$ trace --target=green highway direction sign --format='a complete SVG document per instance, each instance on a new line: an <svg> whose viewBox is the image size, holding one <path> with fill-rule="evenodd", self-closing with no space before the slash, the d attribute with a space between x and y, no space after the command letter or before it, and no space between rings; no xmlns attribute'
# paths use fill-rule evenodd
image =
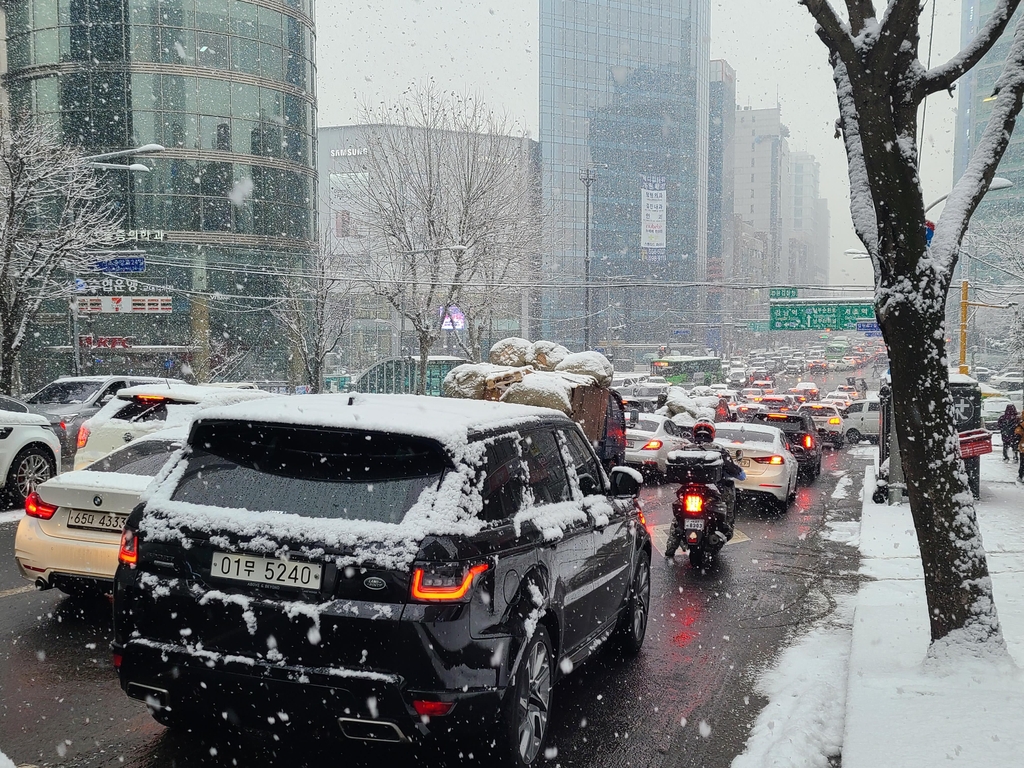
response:
<svg viewBox="0 0 1024 768"><path fill-rule="evenodd" d="M864 300L823 302L801 300L797 301L774 301L770 303L770 327L772 331L809 330L846 330L855 329L858 321L875 318L875 311L872 302Z"/></svg>
<svg viewBox="0 0 1024 768"><path fill-rule="evenodd" d="M748 331L755 332L766 332L770 330L770 322L766 320L762 321L748 321Z"/></svg>
<svg viewBox="0 0 1024 768"><path fill-rule="evenodd" d="M769 288L769 299L794 299L798 297L798 289L794 287L786 287L782 288Z"/></svg>

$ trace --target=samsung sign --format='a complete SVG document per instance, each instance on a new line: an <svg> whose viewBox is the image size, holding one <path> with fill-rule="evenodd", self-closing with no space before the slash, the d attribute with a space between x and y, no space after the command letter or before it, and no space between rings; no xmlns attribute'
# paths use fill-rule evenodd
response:
<svg viewBox="0 0 1024 768"><path fill-rule="evenodd" d="M330 158L348 157L352 157L366 155L368 154L368 148L357 148L349 147L351 148L339 149L330 149Z"/></svg>

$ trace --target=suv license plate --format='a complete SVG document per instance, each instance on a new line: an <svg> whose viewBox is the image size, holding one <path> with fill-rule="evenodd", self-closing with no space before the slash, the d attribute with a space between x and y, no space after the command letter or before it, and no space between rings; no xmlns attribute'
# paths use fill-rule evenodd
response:
<svg viewBox="0 0 1024 768"><path fill-rule="evenodd" d="M239 581L288 586L314 590L320 590L323 565L305 562L217 552L213 556L211 566L211 576Z"/></svg>
<svg viewBox="0 0 1024 768"><path fill-rule="evenodd" d="M120 515L85 511L72 509L69 514L67 527L71 528L120 532L124 527L128 515Z"/></svg>
<svg viewBox="0 0 1024 768"><path fill-rule="evenodd" d="M704 530L704 520L700 519L688 519L684 521L684 530Z"/></svg>

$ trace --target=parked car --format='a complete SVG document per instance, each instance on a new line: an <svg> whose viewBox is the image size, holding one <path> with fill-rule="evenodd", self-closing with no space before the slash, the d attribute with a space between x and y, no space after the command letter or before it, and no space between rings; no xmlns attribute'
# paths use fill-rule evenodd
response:
<svg viewBox="0 0 1024 768"><path fill-rule="evenodd" d="M687 434L684 428L679 426L666 416L646 414L633 419L627 413L625 461L627 465L648 470L654 470L663 475L666 471L667 459L670 452L684 448L688 443Z"/></svg>
<svg viewBox="0 0 1024 768"><path fill-rule="evenodd" d="M797 460L788 447L788 443L782 430L776 427L763 424L718 424L716 442L726 448L736 459L746 474L746 480L736 480L737 494L766 496L773 498L784 511L796 491L798 470Z"/></svg>
<svg viewBox="0 0 1024 768"><path fill-rule="evenodd" d="M818 403L807 403L800 406L798 412L805 412L811 415L822 439L830 443L837 449L842 447L845 435L845 428L843 418L839 408L834 405L820 402Z"/></svg>
<svg viewBox="0 0 1024 768"><path fill-rule="evenodd" d="M35 413L0 410L0 477L3 494L12 505L21 506L36 486L57 474L61 464L61 445L58 435L46 416Z"/></svg>
<svg viewBox="0 0 1024 768"><path fill-rule="evenodd" d="M15 558L22 576L41 589L57 588L70 595L89 596L110 592L124 523L140 496L174 451L181 447L186 437L185 428L161 430L124 446L82 470L64 473L37 486L25 502L26 516L21 519L15 537Z"/></svg>
<svg viewBox="0 0 1024 768"><path fill-rule="evenodd" d="M120 390L97 414L82 424L79 430L74 466L76 470L84 468L119 447L144 435L175 426L185 426L194 415L204 408L279 396L260 390L189 385L184 383L170 384L160 382Z"/></svg>
<svg viewBox="0 0 1024 768"><path fill-rule="evenodd" d="M119 390L136 385L159 382L185 383L179 380L140 376L81 376L59 378L45 386L26 399L27 404L38 411L56 416L65 426L62 434L58 434L62 441L62 454L65 464L71 464L77 449L76 440L81 424L97 412L114 397Z"/></svg>
<svg viewBox="0 0 1024 768"><path fill-rule="evenodd" d="M798 463L798 468L809 482L821 475L822 448L816 425L809 414L796 412L770 412L753 414L750 421L755 424L762 423L781 429L785 434L792 452Z"/></svg>
<svg viewBox="0 0 1024 768"><path fill-rule="evenodd" d="M1009 398L1001 397L989 397L982 399L982 419L984 428L990 430L996 430L998 427L997 423L999 418L1003 415L1008 405L1014 404Z"/></svg>
<svg viewBox="0 0 1024 768"><path fill-rule="evenodd" d="M461 729L482 730L511 764L530 766L543 760L554 685L611 639L625 655L638 653L645 635L650 604L651 543L638 506L639 472L616 466L609 479L577 423L551 410L482 401L391 395L314 395L254 402L204 411L193 422L185 451L126 522L114 588L113 653L122 687L128 695L147 702L155 719L175 729L203 722L295 731L335 732L354 740L400 742L431 736L458 738Z"/></svg>
<svg viewBox="0 0 1024 768"><path fill-rule="evenodd" d="M876 398L870 398L863 400L858 400L851 403L842 414L844 422L845 434L846 443L855 444L866 438L877 441L880 431L880 401Z"/></svg>

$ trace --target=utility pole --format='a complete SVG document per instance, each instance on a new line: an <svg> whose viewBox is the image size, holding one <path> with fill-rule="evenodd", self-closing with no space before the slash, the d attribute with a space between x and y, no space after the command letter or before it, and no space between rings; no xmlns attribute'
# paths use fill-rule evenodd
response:
<svg viewBox="0 0 1024 768"><path fill-rule="evenodd" d="M591 283L590 270L591 266L590 245L590 190L597 177L593 169L588 167L579 169L579 177L585 188L585 247L584 270L584 343L584 351L591 349Z"/></svg>

